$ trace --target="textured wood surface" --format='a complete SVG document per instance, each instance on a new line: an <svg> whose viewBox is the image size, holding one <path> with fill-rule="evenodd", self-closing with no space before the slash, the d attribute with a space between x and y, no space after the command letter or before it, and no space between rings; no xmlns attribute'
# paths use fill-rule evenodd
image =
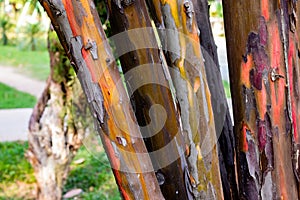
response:
<svg viewBox="0 0 300 200"><path fill-rule="evenodd" d="M164 199L162 195L148 154L140 133L136 124L137 123L126 92L122 84L117 84L120 79L120 75L115 62L109 45L105 35L93 1L88 0L74 1L60 1L40 1L47 12L65 50L68 54L72 64L75 68L83 89L87 97L90 107L93 116L110 162L121 194L124 199Z"/></svg>
<svg viewBox="0 0 300 200"><path fill-rule="evenodd" d="M223 0L227 47L233 102L235 126L235 134L238 143L237 158L240 199L298 199L298 184L296 171L298 156L298 149L294 147L297 140L297 122L299 113L297 107L298 70L299 62L297 42L297 28L293 31L291 18L296 10L296 1L272 1L268 0L244 1L231 1Z"/></svg>

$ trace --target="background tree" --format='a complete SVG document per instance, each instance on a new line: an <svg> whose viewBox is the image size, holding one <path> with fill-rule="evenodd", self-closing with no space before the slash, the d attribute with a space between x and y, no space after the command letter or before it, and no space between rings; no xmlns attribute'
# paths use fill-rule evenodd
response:
<svg viewBox="0 0 300 200"><path fill-rule="evenodd" d="M3 45L8 45L8 38L7 33L13 26L13 25L9 19L9 17L7 15L3 14L3 16L0 12L0 24L1 36L2 36L1 40Z"/></svg>
<svg viewBox="0 0 300 200"><path fill-rule="evenodd" d="M80 98L80 90L73 92L73 87L76 83L75 74L65 53L57 38L55 32L51 31L48 37L48 48L51 62L50 65L51 70L46 87L43 93L35 107L31 116L29 124L29 132L28 136L29 148L26 155L33 167L38 186L37 199L61 199L62 188L69 171L69 166L76 152L79 148L84 137L85 131L81 121L76 121L73 108L72 103L82 104L82 102L78 102ZM77 96L78 98L74 100L72 96Z"/></svg>

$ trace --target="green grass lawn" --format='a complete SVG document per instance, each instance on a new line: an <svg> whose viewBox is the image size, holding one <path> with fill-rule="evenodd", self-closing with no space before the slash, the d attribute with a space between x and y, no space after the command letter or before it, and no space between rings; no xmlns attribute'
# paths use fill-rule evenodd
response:
<svg viewBox="0 0 300 200"><path fill-rule="evenodd" d="M33 108L36 102L37 101L35 97L29 94L22 92L19 91L2 83L0 83L0 109L20 108Z"/></svg>
<svg viewBox="0 0 300 200"><path fill-rule="evenodd" d="M0 183L9 182L14 182L18 180L20 181L24 181L27 183L31 183L35 181L35 179L33 175L33 170L31 166L24 157L25 150L29 147L27 142L6 142L4 143L0 143L0 172L1 170L0 177Z"/></svg>
<svg viewBox="0 0 300 200"><path fill-rule="evenodd" d="M64 193L73 188L82 188L84 192L81 198L91 200L97 199L118 200L120 199L119 191L118 190L111 170L109 166L110 166L109 162L104 151L97 153L97 159L92 155L88 151L84 146L82 146L73 160L71 166L71 170L64 188ZM80 158L84 158L85 162L81 165L74 164L74 160L75 161Z"/></svg>
<svg viewBox="0 0 300 200"><path fill-rule="evenodd" d="M34 187L35 178L34 177L33 170L29 162L24 158L24 154L28 146L28 142L4 142L0 144L0 199L17 199L34 198L30 194Z"/></svg>
<svg viewBox="0 0 300 200"><path fill-rule="evenodd" d="M6 66L10 66L15 67L22 73L38 80L46 80L49 74L50 69L49 64L50 63L49 59L49 55L47 51L48 50L40 51L30 51L20 50L16 47L12 46L6 46L0 45L0 64Z"/></svg>
<svg viewBox="0 0 300 200"><path fill-rule="evenodd" d="M79 197L79 199L92 200L97 199L106 200L119 200L120 196L112 173L105 155L104 151L99 154L96 159L88 152L84 146L82 146L73 160L70 173L68 177L67 182L63 190L64 193L73 188L81 188L84 192ZM28 142L4 142L0 144L0 199L34 199L34 195L32 191L35 189L35 180L32 167L26 159L25 160L24 154L28 146ZM85 162L81 164L74 164L74 161L81 158L85 159Z"/></svg>

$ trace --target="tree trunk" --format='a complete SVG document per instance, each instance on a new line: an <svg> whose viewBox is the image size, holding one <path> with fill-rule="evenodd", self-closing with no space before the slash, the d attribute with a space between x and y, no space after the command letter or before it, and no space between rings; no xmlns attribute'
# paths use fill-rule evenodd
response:
<svg viewBox="0 0 300 200"><path fill-rule="evenodd" d="M200 44L198 36L198 28L196 18L194 12L194 7L191 1L182 1L180 0L175 3L166 3L162 1L159 3L155 1L149 1L150 7L154 13L153 15L157 25L161 31L161 36L163 43L163 48L168 59L168 64L172 67L171 74L176 90L176 94L181 108L181 116L186 144L188 148L187 160L190 171L190 180L192 184L192 192L193 198L200 199L223 199L222 187L220 177L218 157L216 144L217 142L209 88L207 83L206 76Z"/></svg>
<svg viewBox="0 0 300 200"><path fill-rule="evenodd" d="M135 113L150 156L158 179L163 196L167 199L189 199L189 191L185 189L191 186L187 164L184 154L185 146L180 124L180 116L173 97L172 81L166 63L163 53L159 48L156 36L152 26L145 2L144 0L121 4L109 0L108 4L110 15L112 29L114 34L119 34L115 41L117 52L120 59L132 105L135 109Z"/></svg>
<svg viewBox="0 0 300 200"><path fill-rule="evenodd" d="M290 0L271 1L267 0L244 1L240 0L236 1L223 0L228 58L233 101L235 128L235 134L237 141L237 158L240 198L245 199L299 199L298 172L299 148L297 123L299 119L298 115L299 99L298 95L299 81L299 50L297 45L299 34L299 24L296 13L296 7L299 2Z"/></svg>
<svg viewBox="0 0 300 200"><path fill-rule="evenodd" d="M200 30L200 34L199 38L203 55L208 85L211 93L211 97L214 116L216 133L218 138L219 162L223 189L224 199L238 199L238 194L235 171L235 141L234 139L232 122L228 107L221 76L216 45L215 44L212 32L209 16L208 0L193 0L194 8L198 26Z"/></svg>
<svg viewBox="0 0 300 200"><path fill-rule="evenodd" d="M124 199L164 199L161 193L157 179L153 171L153 167L140 133L128 98L110 48L104 32L94 4L92 0L67 1L65 0L61 1L57 0L53 1L40 1L47 12L58 35L63 46L75 68L82 87L87 97L94 118L105 149L109 158L121 194Z"/></svg>
<svg viewBox="0 0 300 200"><path fill-rule="evenodd" d="M61 46L55 32L51 31L48 37L48 47L51 63L51 72L47 81L47 85L42 95L34 109L30 119L28 140L29 142L29 149L27 152L27 156L34 169L38 187L37 199L61 199L62 188L69 172L69 165L79 147L84 136L84 132L79 124L74 122L74 113L72 113L72 102L73 94L72 87L75 82L75 74L70 65L62 47Z"/></svg>

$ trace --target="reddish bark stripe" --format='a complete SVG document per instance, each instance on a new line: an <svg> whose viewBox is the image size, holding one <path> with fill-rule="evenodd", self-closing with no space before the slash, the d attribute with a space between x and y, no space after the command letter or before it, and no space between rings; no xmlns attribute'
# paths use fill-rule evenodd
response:
<svg viewBox="0 0 300 200"><path fill-rule="evenodd" d="M94 83L98 82L98 81L96 77L97 75L94 70L93 65L91 62L91 57L90 53L83 48L82 47L82 51L81 51L83 58L84 59L87 66L90 72L92 79L92 80Z"/></svg>
<svg viewBox="0 0 300 200"><path fill-rule="evenodd" d="M263 0L261 1L261 5L262 17L263 15L267 22L269 19L269 12L268 7L269 3L268 0Z"/></svg>
<svg viewBox="0 0 300 200"><path fill-rule="evenodd" d="M247 55L247 62L242 62L241 76L241 80L244 85L248 88L252 87L251 86L249 76L250 71L253 67L253 60L252 55Z"/></svg>
<svg viewBox="0 0 300 200"><path fill-rule="evenodd" d="M247 125L243 123L242 128L242 151L246 152L248 151L248 147L247 134L248 127Z"/></svg>
<svg viewBox="0 0 300 200"><path fill-rule="evenodd" d="M284 94L285 92L285 81L284 79L280 79L275 82L271 82L271 96L273 115L272 113L274 124L275 125L279 125L281 120L281 112L283 109L285 98ZM269 35L271 43L270 42L271 64L271 68L274 68L277 73L280 74L284 74L280 67L281 59L283 55L281 45L280 35L278 29L278 24L274 23L273 22L270 26L270 28Z"/></svg>
<svg viewBox="0 0 300 200"><path fill-rule="evenodd" d="M74 13L74 11L72 1L68 0L63 0L64 7L65 7L68 19L70 26L71 29L74 36L77 36L78 34L76 24L77 24L76 19Z"/></svg>

